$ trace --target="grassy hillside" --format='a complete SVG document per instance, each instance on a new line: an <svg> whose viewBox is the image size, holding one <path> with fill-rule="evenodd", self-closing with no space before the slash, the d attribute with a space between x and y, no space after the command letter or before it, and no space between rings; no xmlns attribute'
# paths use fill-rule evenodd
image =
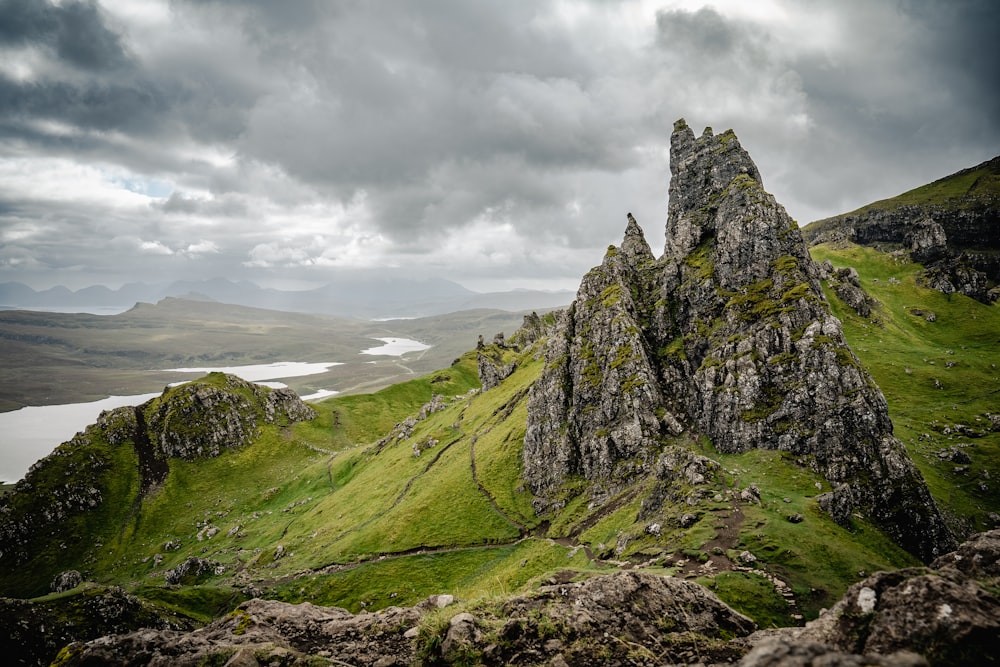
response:
<svg viewBox="0 0 1000 667"><path fill-rule="evenodd" d="M449 592L467 600L505 596L568 569L561 577L582 577L634 565L698 580L763 626L791 624L814 616L868 572L916 564L911 557L861 520L849 531L835 524L817 508L816 497L830 486L785 452L763 451L722 455L705 439L682 435L663 446L685 448L718 461L720 468L697 495L682 483L665 489L642 477L615 498L595 499L579 481L566 484L564 510L541 522L520 479L528 390L542 371L541 342L522 350L492 350L517 369L496 388L479 392L475 351L464 354L447 368L372 393L337 397L317 404L317 419L288 426L267 426L253 446L199 461L170 460L170 476L152 493L137 501L134 476L114 474L114 502L73 528L74 548L52 548L29 567L0 572L0 594L23 597L43 595L54 573L78 568L91 583L58 599L71 601L97 586L120 585L159 608L200 623L216 617L250 595L339 606L355 611L412 604L434 593ZM877 322L854 315L831 291L828 295L854 349L885 392L897 430L953 525L963 533L992 526L1000 505L997 489L1000 437L989 417L1000 395L1000 310L960 296L949 297L914 285L919 267L866 248L817 246L813 257L858 269L863 287L878 301ZM60 459L63 467L92 451L127 459L128 449L112 447L93 429L89 444ZM211 569L168 585L164 575L193 556L211 561ZM650 516L643 501L654 493L666 493L662 509ZM135 470L135 460L109 463L109 471Z"/></svg>
<svg viewBox="0 0 1000 667"><path fill-rule="evenodd" d="M573 569L580 577L634 563L703 580L738 607L767 624L793 622L792 613L812 615L866 571L913 562L874 530L852 535L831 522L815 508L816 478L772 451L722 457L707 442L679 440L675 443L718 458L725 468L714 482L717 496L692 508L680 495L671 506L677 517L694 511L694 523L671 520L653 535L642 516L642 500L653 484L642 480L620 497L595 507L581 488L566 488L570 504L549 524L540 524L519 479L528 389L543 365L536 346L523 352L502 352L518 369L498 387L478 394L474 352L465 355L449 368L372 394L337 398L318 404L318 419L285 427L267 427L253 446L197 462L170 460L170 474L160 489L116 519L90 550L75 551L27 581L8 571L2 580L5 595L39 595L53 573L73 566L96 584L122 584L145 599L203 621L249 594L335 605L357 610L415 603L433 593L448 592L467 598L508 594L556 570ZM164 574L194 556L212 561L218 569L185 579L183 586L165 584ZM446 407L378 439L430 401L433 393L441 396ZM787 582L799 603L791 608L763 573L766 569ZM746 504L733 497L753 481L762 489L760 502ZM751 550L759 560L744 572L730 571L740 552ZM788 523L788 512L804 513L803 523ZM822 566L812 562L814 553L825 553Z"/></svg>
<svg viewBox="0 0 1000 667"><path fill-rule="evenodd" d="M910 190L896 196L870 203L860 208L843 214L809 223L802 229L806 242L812 242L826 232L842 227L845 219L866 218L869 214L888 213L904 207L917 207L956 211L972 208L995 207L1000 193L1000 156L983 163Z"/></svg>
<svg viewBox="0 0 1000 667"><path fill-rule="evenodd" d="M889 210L909 205L924 206L928 205L955 206L971 205L977 201L994 199L1000 191L1000 159L994 159L971 168L962 170L956 173L903 193L895 197L874 202L852 213L859 213L874 209Z"/></svg>
<svg viewBox="0 0 1000 667"><path fill-rule="evenodd" d="M957 294L949 295L917 286L915 279L923 267L907 260L856 245L836 246L825 244L810 249L816 261L828 259L837 267L854 266L867 293L879 301L872 318L861 318L842 303L830 289L827 294L855 352L886 395L897 436L903 441L928 483L930 490L957 530L963 534L996 526L1000 520L989 517L1000 513L1000 432L987 415L1000 412L1000 309Z"/></svg>

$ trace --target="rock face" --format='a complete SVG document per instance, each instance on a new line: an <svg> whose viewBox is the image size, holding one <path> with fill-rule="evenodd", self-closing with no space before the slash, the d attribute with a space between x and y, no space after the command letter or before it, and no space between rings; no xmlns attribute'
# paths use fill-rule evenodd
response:
<svg viewBox="0 0 1000 667"><path fill-rule="evenodd" d="M869 518L906 549L928 562L955 545L917 470L892 432L885 399L849 348L821 290L818 267L810 258L796 224L763 188L759 172L731 130L716 137L709 129L698 139L682 119L671 136L671 182L664 256L656 260L631 214L622 246L609 248L601 265L585 275L575 301L563 314L558 332L549 338L546 371L532 389L524 448L525 478L541 512L559 505L562 484L577 475L609 490L620 489L651 471L657 458L684 431L708 436L719 451L736 453L758 448L789 451L827 479L834 489L821 498L821 506L844 525L856 511Z"/></svg>
<svg viewBox="0 0 1000 667"><path fill-rule="evenodd" d="M537 592L498 602L490 601L447 615L448 606L437 612L443 601L432 598L412 608L393 608L355 615L338 608L260 600L249 600L229 615L196 632L144 630L72 645L63 651L64 665L106 664L111 665L169 664L176 665L340 664L395 665L447 663L501 665L571 664L575 665L646 664L650 661L688 662L697 658L726 661L739 657L741 650L726 643L728 638L746 636L755 629L752 621L728 608L702 586L684 580L638 572L624 572L581 582L541 586ZM432 610L442 621L438 624L420 622Z"/></svg>
<svg viewBox="0 0 1000 667"><path fill-rule="evenodd" d="M30 597L44 592L37 587L74 562L65 559L82 558L82 551L92 548L91 539L109 529L109 525L167 476L170 458L192 459L217 456L226 450L247 447L258 436L264 424L285 424L312 418L316 413L289 390L272 390L219 372L199 381L163 391L163 395L137 407L124 407L102 413L97 422L52 453L34 465L11 493L0 499L0 574L15 583L6 592Z"/></svg>
<svg viewBox="0 0 1000 667"><path fill-rule="evenodd" d="M190 630L197 626L191 619L175 615L141 600L118 587L100 587L93 585L67 597L32 600L0 599L0 653L5 664L48 666L62 648L72 642L114 634L122 634L142 628Z"/></svg>
<svg viewBox="0 0 1000 667"><path fill-rule="evenodd" d="M932 665L996 664L1000 659L996 654L997 640L1000 635L1000 603L992 592L1000 581L1000 529L977 535L955 551L936 560L927 568L913 568L877 573L854 585L834 607L804 628L784 629L779 633L784 642L796 645L808 642L818 643L837 650L857 654L890 654L901 651L912 651L924 656Z"/></svg>
<svg viewBox="0 0 1000 667"><path fill-rule="evenodd" d="M1000 297L1000 210L1000 198L997 193L1000 180L1000 156L976 166L969 168L894 199L875 203L853 212L814 222L804 229L805 238L811 243L842 240L889 250L902 250L927 268L922 279L928 286L948 294L958 292L985 303L992 303ZM920 200L915 203L905 203L913 199Z"/></svg>

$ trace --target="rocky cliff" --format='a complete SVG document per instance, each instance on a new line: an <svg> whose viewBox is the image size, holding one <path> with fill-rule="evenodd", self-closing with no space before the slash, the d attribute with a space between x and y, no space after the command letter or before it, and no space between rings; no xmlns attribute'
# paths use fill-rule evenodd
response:
<svg viewBox="0 0 1000 667"><path fill-rule="evenodd" d="M62 567L76 567L108 536L121 529L133 508L167 476L171 459L214 457L227 450L241 448L253 442L265 424L286 424L311 418L316 414L290 390L265 388L230 375L215 372L201 380L165 390L162 395L136 407L124 407L102 413L97 422L35 464L10 494L0 497L0 579L4 592L29 596L45 593L53 572Z"/></svg>
<svg viewBox="0 0 1000 667"><path fill-rule="evenodd" d="M540 512L552 511L565 502L565 482L582 477L609 494L662 469L661 460L685 461L684 468L709 466L693 454L677 455L682 440L706 435L720 452L737 453L756 448L783 450L823 476L832 487L819 504L839 522L848 526L856 513L870 520L909 551L927 562L955 545L921 477L893 433L885 399L851 351L820 287L818 268L810 258L796 223L764 188L758 170L731 130L717 136L709 129L698 139L682 119L671 137L671 181L664 255L657 260L630 214L622 246L609 248L601 265L585 275L574 303L563 313L558 332L549 338L544 376L532 388L524 450L524 474Z"/></svg>
<svg viewBox="0 0 1000 667"><path fill-rule="evenodd" d="M809 243L845 240L890 251L903 251L927 268L923 278L928 286L948 294L956 291L986 303L995 302L1000 296L1000 190L1000 156L888 200L879 201L852 212L814 222L804 228L803 233Z"/></svg>

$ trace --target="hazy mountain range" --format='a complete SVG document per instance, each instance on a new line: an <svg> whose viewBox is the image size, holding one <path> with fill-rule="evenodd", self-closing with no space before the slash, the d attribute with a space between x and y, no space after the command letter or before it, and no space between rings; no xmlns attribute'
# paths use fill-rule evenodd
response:
<svg viewBox="0 0 1000 667"><path fill-rule="evenodd" d="M129 283L115 290L102 285L89 286L75 291L61 285L39 292L20 282L0 283L0 309L43 309L97 311L116 309L124 310L139 302L154 303L166 297L179 297L276 310L359 318L420 317L472 309L491 308L514 311L565 306L573 299L573 291L518 290L487 293L474 292L452 281L431 278L417 279L392 276L366 276L346 277L334 283L308 290L283 290L261 287L249 281L236 282L221 278L202 281L179 281L163 284Z"/></svg>

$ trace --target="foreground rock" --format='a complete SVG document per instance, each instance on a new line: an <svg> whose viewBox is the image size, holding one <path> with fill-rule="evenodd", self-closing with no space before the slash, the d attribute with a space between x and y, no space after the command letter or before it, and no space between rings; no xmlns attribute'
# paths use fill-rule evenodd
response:
<svg viewBox="0 0 1000 667"><path fill-rule="evenodd" d="M191 630L198 625L194 620L142 600L118 587L102 587L89 584L69 594L34 601L0 598L0 654L4 665L36 665L42 667L50 664L61 648L71 642L117 633L125 633L142 628L154 628L158 630Z"/></svg>
<svg viewBox="0 0 1000 667"><path fill-rule="evenodd" d="M932 665L987 665L1000 663L1000 602L993 593L1000 582L1000 529L975 536L955 551L936 560L927 568L913 568L877 573L854 585L833 608L805 627L782 630L771 644L772 651L783 651L782 646L818 643L834 651L870 655L886 655L905 651L921 655ZM810 664L790 662L785 663L756 662L747 664Z"/></svg>
<svg viewBox="0 0 1000 667"><path fill-rule="evenodd" d="M609 248L602 264L585 275L573 304L563 313L559 330L549 337L544 374L531 390L524 448L524 476L540 515L556 511L566 503L565 483L582 477L591 483L596 495L608 497L655 473L662 483L681 468L660 466L662 458L682 459L668 444L682 433L707 436L718 450L732 454L760 448L788 451L827 480L833 489L820 498L820 505L841 525L850 526L855 513L870 519L904 548L928 562L956 545L920 475L893 432L885 398L849 348L820 286L820 268L811 260L796 223L763 187L758 169L731 131L716 136L709 129L698 139L682 119L671 136L671 177L665 253L657 260L631 214L621 246ZM657 508L645 507L652 521ZM707 468L709 463L690 461L696 467Z"/></svg>
<svg viewBox="0 0 1000 667"><path fill-rule="evenodd" d="M408 665L420 660L495 665L569 664L574 665L638 665L653 662L727 662L739 657L740 649L727 643L728 638L747 635L755 628L752 621L728 608L706 589L689 581L639 572L625 572L581 582L547 585L532 594L460 608L456 605L438 609L446 600L432 598L412 608L389 608L378 612L353 615L341 609L261 600L248 601L226 617L196 632L144 630L70 646L59 655L63 665L224 664L234 665L297 664Z"/></svg>
<svg viewBox="0 0 1000 667"><path fill-rule="evenodd" d="M1000 603L992 593L1000 582L1000 529L978 535L928 567L878 573L853 586L831 610L803 628L770 629L754 633L754 622L729 608L704 587L690 581L631 570L573 583L574 571L559 572L536 591L507 599L456 605L450 595L434 596L415 606L354 614L337 608L263 600L248 600L227 616L199 630L146 629L70 645L59 654L61 665L263 665L394 665L451 663L495 665L560 665L739 664L745 667L891 666L996 664L1000 629Z"/></svg>

